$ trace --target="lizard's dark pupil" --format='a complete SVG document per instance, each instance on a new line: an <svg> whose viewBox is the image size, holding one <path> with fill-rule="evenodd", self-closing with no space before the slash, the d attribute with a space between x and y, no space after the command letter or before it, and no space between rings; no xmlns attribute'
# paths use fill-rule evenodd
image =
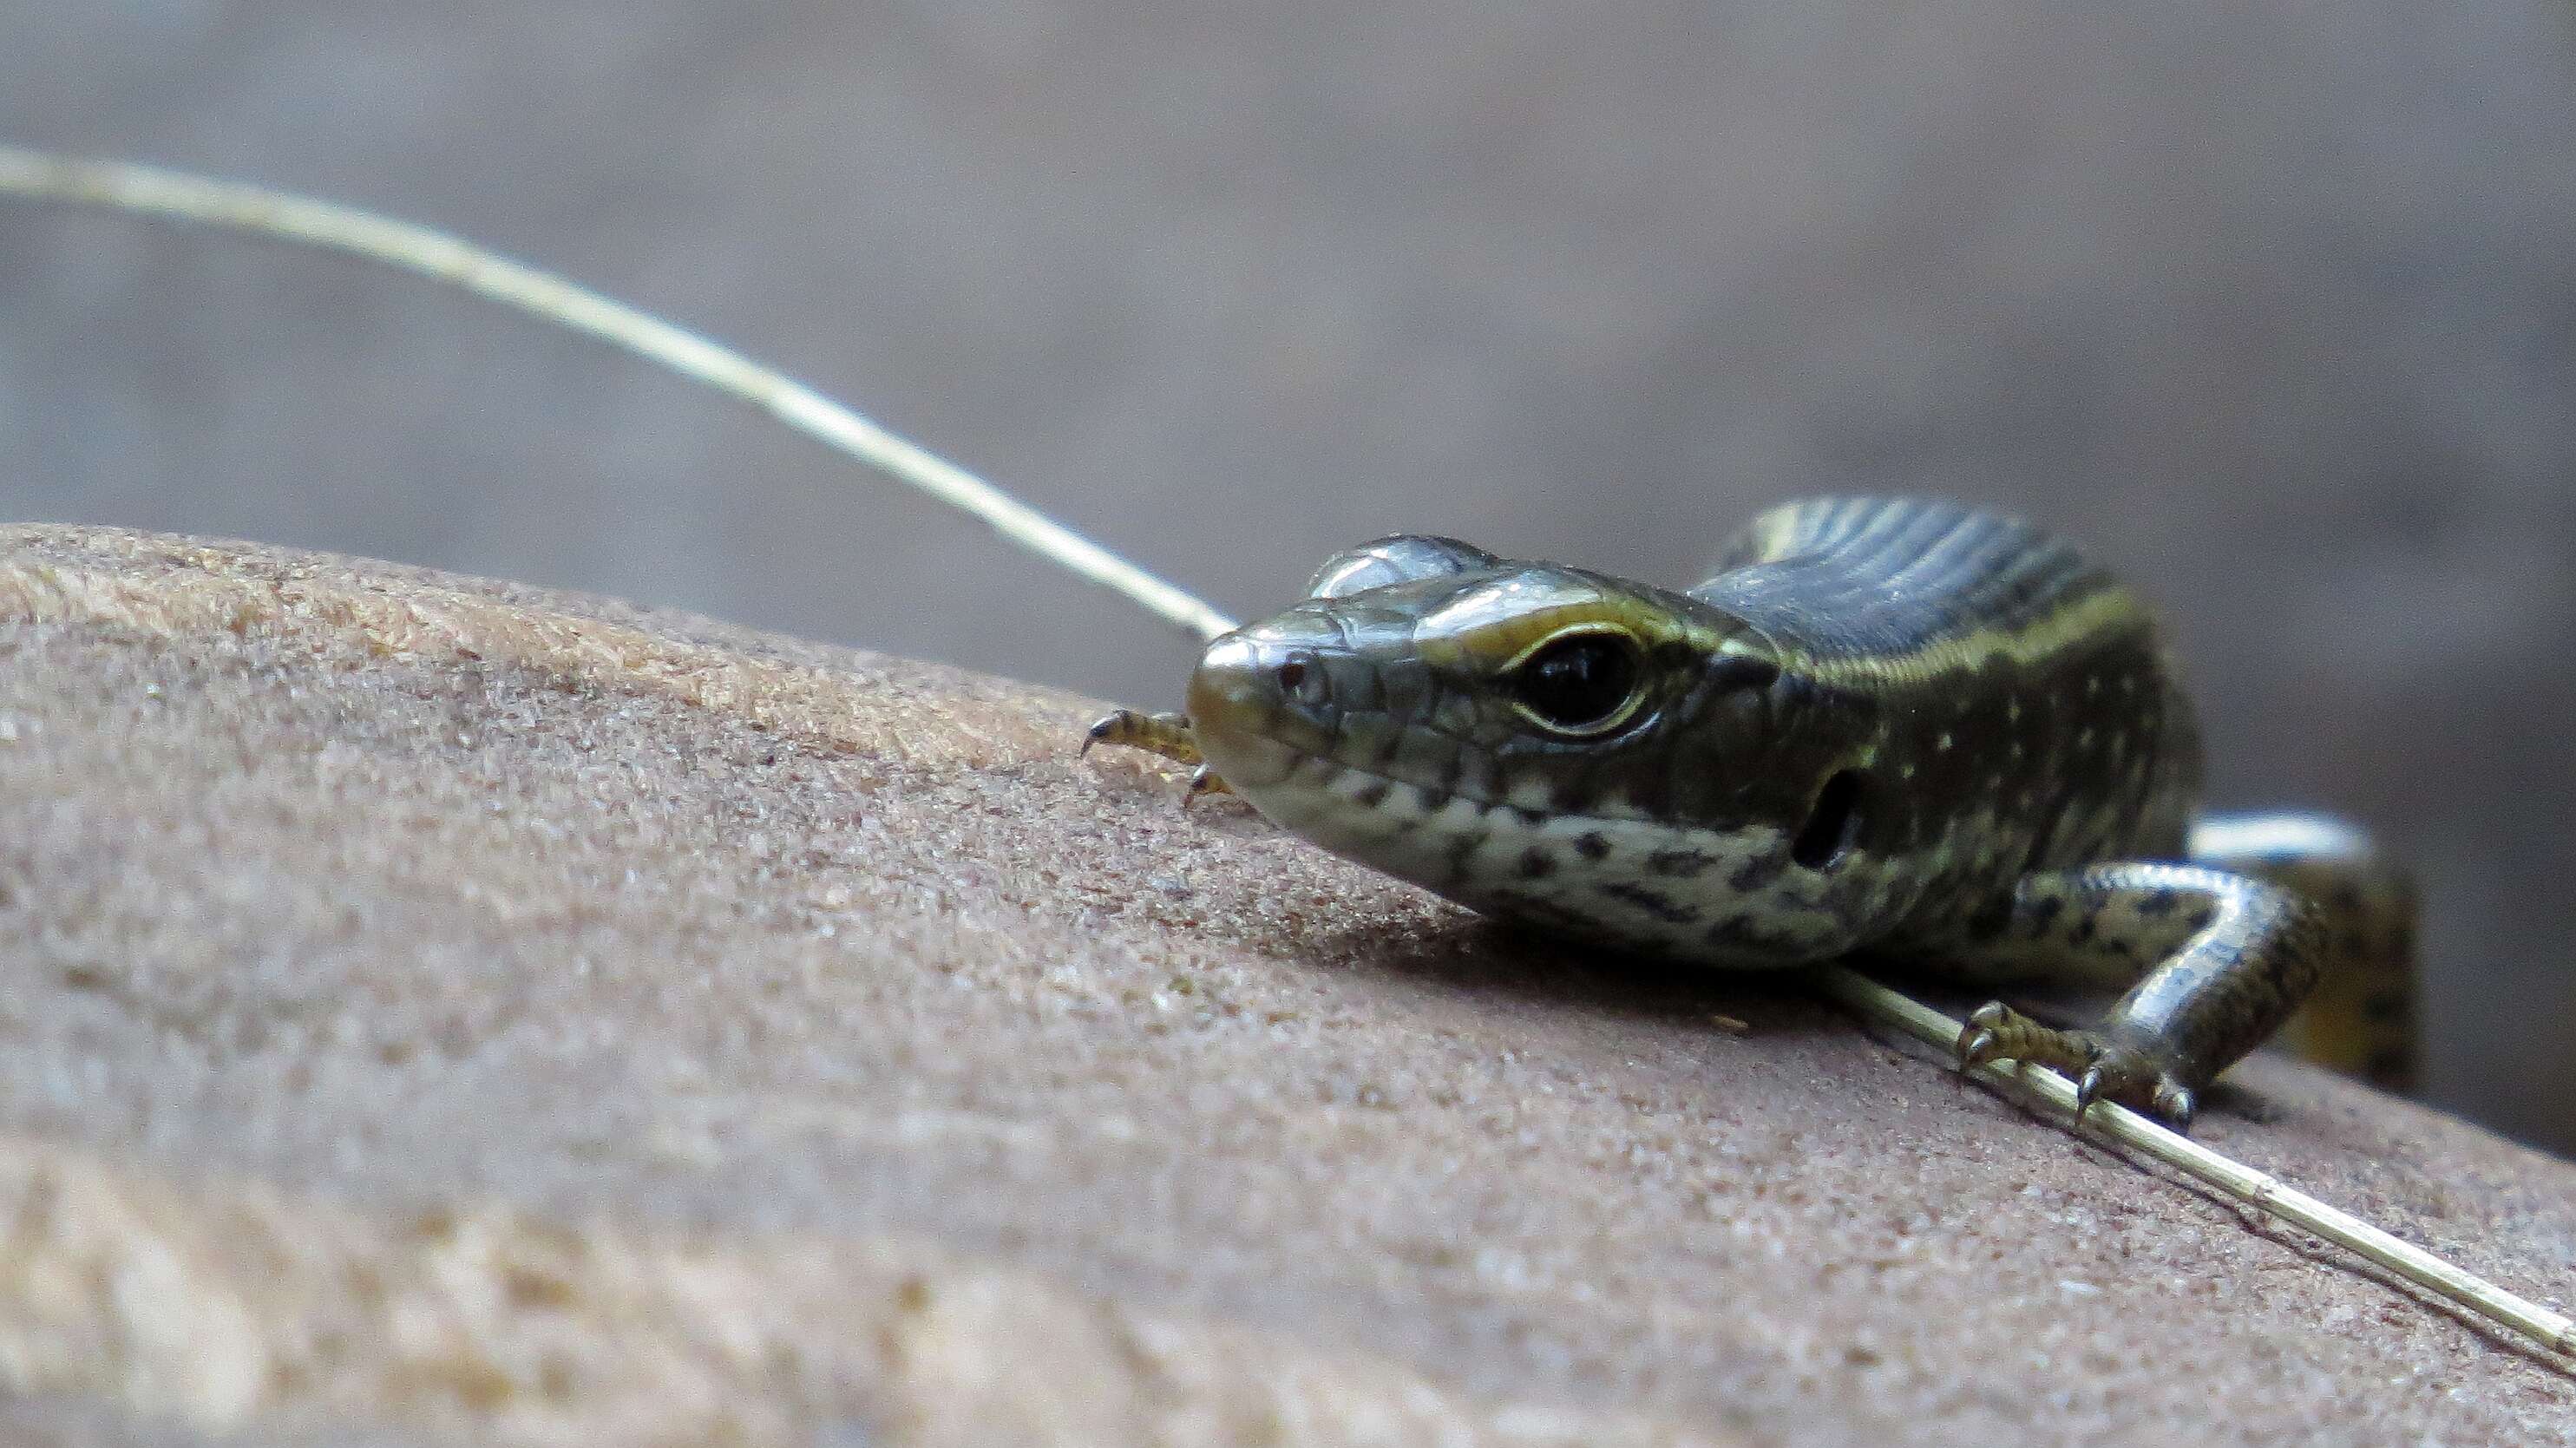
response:
<svg viewBox="0 0 2576 1448"><path fill-rule="evenodd" d="M1576 730L1599 724L1621 710L1638 681L1640 665L1635 646L1622 636L1607 634L1579 634L1553 642L1520 666L1513 675L1512 685L1519 702L1542 721L1563 729Z"/></svg>

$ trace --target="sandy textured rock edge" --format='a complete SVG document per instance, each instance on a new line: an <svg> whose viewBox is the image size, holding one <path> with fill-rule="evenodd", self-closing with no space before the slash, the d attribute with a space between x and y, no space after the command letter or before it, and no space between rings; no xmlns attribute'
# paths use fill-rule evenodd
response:
<svg viewBox="0 0 2576 1448"><path fill-rule="evenodd" d="M1791 996L1611 971L1510 942L1223 811L1183 821L1161 780L1066 750L1085 705L1019 686L540 591L272 550L75 528L0 533L0 782L14 817L0 861L0 921L15 961L0 1169L13 1274L0 1282L0 1369L20 1391L102 1399L209 1431L330 1434L343 1426L470 1441L806 1440L839 1424L895 1441L1667 1441L1697 1430L1763 1441L2157 1441L2174 1432L2526 1441L2569 1424L2567 1379L2281 1230L2069 1141ZM2218 1145L2545 1296L2576 1269L2576 1172L2433 1114L2268 1061L2204 1125Z"/></svg>

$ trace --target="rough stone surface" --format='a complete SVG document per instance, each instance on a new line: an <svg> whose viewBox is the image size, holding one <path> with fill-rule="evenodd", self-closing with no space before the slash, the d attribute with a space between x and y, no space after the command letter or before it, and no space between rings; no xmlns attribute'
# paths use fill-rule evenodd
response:
<svg viewBox="0 0 2576 1448"><path fill-rule="evenodd" d="M1302 848L1227 804L1182 815L1169 777L1069 748L1092 705L1024 686L586 599L307 554L95 529L0 531L0 1382L12 1441L1087 1443L2553 1442L2576 1430L2576 1378L2314 1242L2067 1137L1792 991L1619 968L1507 939L1443 905ZM2203 1139L2541 1298L2576 1294L2576 1167L2285 1062L2257 1060L2205 1118Z"/></svg>

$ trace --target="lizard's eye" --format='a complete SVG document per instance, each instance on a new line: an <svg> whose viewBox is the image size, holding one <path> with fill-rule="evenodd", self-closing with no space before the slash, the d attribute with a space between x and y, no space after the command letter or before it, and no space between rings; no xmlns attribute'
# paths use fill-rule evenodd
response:
<svg viewBox="0 0 2576 1448"><path fill-rule="evenodd" d="M1543 644L1511 668L1505 681L1514 703L1524 717L1555 733L1595 737L1617 728L1636 712L1644 669L1641 649L1629 635L1606 631L1586 631L1562 635Z"/></svg>

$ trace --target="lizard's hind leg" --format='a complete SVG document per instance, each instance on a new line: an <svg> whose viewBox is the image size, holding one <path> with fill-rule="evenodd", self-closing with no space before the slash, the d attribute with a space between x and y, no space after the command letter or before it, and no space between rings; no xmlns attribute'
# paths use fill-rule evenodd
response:
<svg viewBox="0 0 2576 1448"><path fill-rule="evenodd" d="M2299 894L2324 912L2330 954L2319 986L2280 1034L2282 1043L2311 1060L2393 1091L2406 1092L2416 1084L2418 1061L2417 895L2409 873L2378 851L2364 831L2340 821L2312 814L2275 813L2206 816L2192 830L2189 849L2194 863L2264 880Z"/></svg>
<svg viewBox="0 0 2576 1448"><path fill-rule="evenodd" d="M2223 1071L2279 1029L2318 982L2327 948L2324 916L2299 895L2244 875L2166 862L2114 862L2026 876L2004 913L1973 930L1987 950L2048 957L2088 973L2143 972L2094 1029L2053 1028L1996 1002L1974 1012L1958 1041L1965 1063L2004 1058L2052 1066L2078 1081L2079 1110L2102 1097L2188 1125L2199 1095Z"/></svg>

